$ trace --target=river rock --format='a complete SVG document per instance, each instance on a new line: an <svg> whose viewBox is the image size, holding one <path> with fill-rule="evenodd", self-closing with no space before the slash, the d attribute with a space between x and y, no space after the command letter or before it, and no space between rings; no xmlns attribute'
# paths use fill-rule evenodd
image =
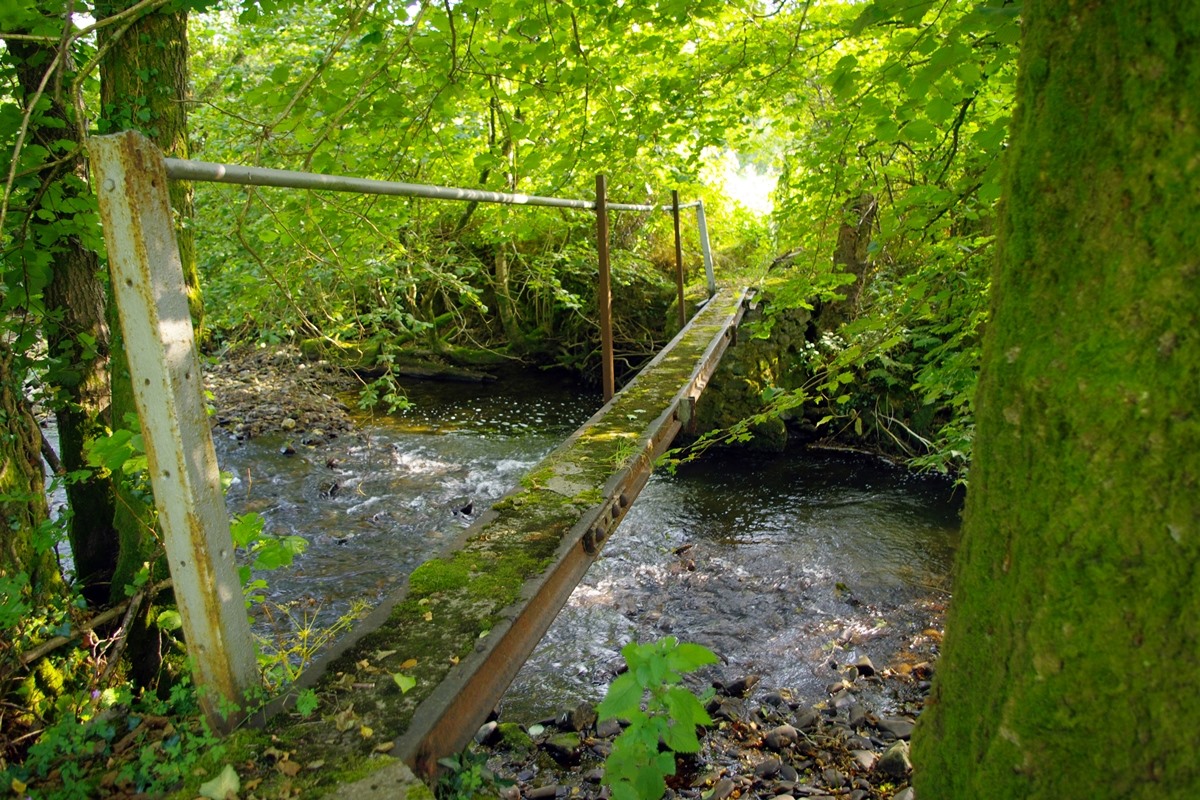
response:
<svg viewBox="0 0 1200 800"><path fill-rule="evenodd" d="M554 760L565 766L571 766L578 762L581 742L578 733L572 732L558 733L544 741L542 745Z"/></svg>
<svg viewBox="0 0 1200 800"><path fill-rule="evenodd" d="M735 784L730 778L726 777L720 779L713 787L709 800L724 800L732 795L735 789Z"/></svg>
<svg viewBox="0 0 1200 800"><path fill-rule="evenodd" d="M899 791L892 796L892 800L915 800L915 790L911 787L906 787Z"/></svg>
<svg viewBox="0 0 1200 800"><path fill-rule="evenodd" d="M859 658L854 664L859 676L866 677L870 677L876 675L876 670L870 658L864 655Z"/></svg>
<svg viewBox="0 0 1200 800"><path fill-rule="evenodd" d="M900 717L893 718L882 718L877 722L875 727L882 732L891 734L897 739L909 739L915 727L915 722L911 719Z"/></svg>
<svg viewBox="0 0 1200 800"><path fill-rule="evenodd" d="M880 757L875 766L874 770L892 778L905 778L911 770L912 766L909 755L909 747L908 742L901 740L891 745Z"/></svg>
<svg viewBox="0 0 1200 800"><path fill-rule="evenodd" d="M497 731L500 745L513 752L522 753L530 751L533 747L533 742L529 734L516 723L507 722L498 724Z"/></svg>
<svg viewBox="0 0 1200 800"><path fill-rule="evenodd" d="M592 726L597 721L597 714L593 705L583 701L573 709L562 714L558 721L558 726L565 730L583 732Z"/></svg>
<svg viewBox="0 0 1200 800"><path fill-rule="evenodd" d="M482 746L489 747L499 742L501 738L499 730L499 724L495 721L490 721L482 725L476 733L474 737L474 741Z"/></svg>
<svg viewBox="0 0 1200 800"><path fill-rule="evenodd" d="M714 681L713 685L717 692L728 697L735 698L743 697L760 681L760 676L751 674L728 682Z"/></svg>
<svg viewBox="0 0 1200 800"><path fill-rule="evenodd" d="M799 738L799 733L797 729L790 725L784 724L773 729L766 734L763 741L765 746L769 749L778 752L795 743Z"/></svg>
<svg viewBox="0 0 1200 800"><path fill-rule="evenodd" d="M867 771L873 769L879 758L878 754L870 750L858 749L850 752L858 766Z"/></svg>
<svg viewBox="0 0 1200 800"><path fill-rule="evenodd" d="M524 796L529 800L549 800L557 795L559 787L555 784L544 786L529 790Z"/></svg>
<svg viewBox="0 0 1200 800"><path fill-rule="evenodd" d="M846 784L846 777L838 770L832 767L825 769L822 773L822 780L827 787L835 789L839 789Z"/></svg>
<svg viewBox="0 0 1200 800"><path fill-rule="evenodd" d="M864 707L858 703L854 703L848 707L848 724L851 729L856 729L862 725L866 718L867 713Z"/></svg>
<svg viewBox="0 0 1200 800"><path fill-rule="evenodd" d="M806 731L814 729L818 724L820 717L819 713L815 710L811 708L806 708L796 712L794 726L797 730Z"/></svg>
<svg viewBox="0 0 1200 800"><path fill-rule="evenodd" d="M612 718L599 721L596 726L596 736L605 739L614 738L622 732L623 728L619 721Z"/></svg>

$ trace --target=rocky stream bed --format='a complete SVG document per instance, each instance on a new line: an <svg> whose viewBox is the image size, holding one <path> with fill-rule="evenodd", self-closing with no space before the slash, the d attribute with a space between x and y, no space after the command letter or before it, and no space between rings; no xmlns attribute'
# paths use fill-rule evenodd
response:
<svg viewBox="0 0 1200 800"><path fill-rule="evenodd" d="M893 636L866 655L856 632L848 630L832 637L820 660L809 669L825 681L824 692L803 694L786 686L775 685L771 675L722 674L720 666L698 674L703 683L691 686L699 693L713 687L707 708L715 723L702 735L700 753L678 757L676 775L669 779L668 796L721 800L725 798L824 798L912 800L907 741L926 698L940 642L942 603L934 600L919 611L926 623L904 636ZM355 436L355 427L347 406L338 397L358 385L356 378L325 362L308 362L292 349L276 348L229 352L207 370L206 385L214 395L216 433L243 439L281 431L305 446L318 449L341 437ZM506 798L605 798L610 790L601 784L604 760L621 728L613 722L597 722L594 704L584 701L544 719L493 718L478 731L463 763L484 765L499 779L490 789Z"/></svg>

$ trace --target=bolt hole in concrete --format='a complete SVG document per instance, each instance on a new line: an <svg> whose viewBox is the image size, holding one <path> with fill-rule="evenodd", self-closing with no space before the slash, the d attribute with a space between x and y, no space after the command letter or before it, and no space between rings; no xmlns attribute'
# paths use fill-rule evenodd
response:
<svg viewBox="0 0 1200 800"><path fill-rule="evenodd" d="M876 459L831 453L797 451L779 455L721 453L681 468L675 477L656 472L501 703L506 715L533 720L603 694L626 642L670 635L708 645L723 658L722 671L762 674L765 683L819 696L832 649L840 663L864 654L882 665L935 615L946 598L947 577L958 532L959 498L940 480L915 477ZM406 388L414 407L396 416L359 417L360 432L315 446L303 445L302 419L296 430L240 441L219 434L216 442L221 468L234 474L227 500L232 513L260 512L270 533L302 535L310 545L292 567L267 574L270 601L300 605L305 619L328 626L357 599L374 601L438 551L599 407L598 393L559 378L535 373L484 385L408 382ZM263 615L257 623L261 633L280 623L280 615Z"/></svg>

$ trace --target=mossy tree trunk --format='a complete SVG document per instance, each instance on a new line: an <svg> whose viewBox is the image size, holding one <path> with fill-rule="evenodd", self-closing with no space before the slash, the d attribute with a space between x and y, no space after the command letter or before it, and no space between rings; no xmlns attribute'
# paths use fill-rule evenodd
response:
<svg viewBox="0 0 1200 800"><path fill-rule="evenodd" d="M25 600L35 601L61 591L62 583L53 551L35 542L36 531L47 518L40 447L40 432L22 394L20 374L14 374L12 353L7 344L0 338L0 578L12 579L23 574L28 581L17 580L18 590Z"/></svg>
<svg viewBox="0 0 1200 800"><path fill-rule="evenodd" d="M86 598L96 604L107 601L118 549L113 523L113 488L110 480L96 476L79 477L87 472L85 445L108 425L109 395L108 372L109 332L105 317L105 294L94 240L97 234L90 227L89 214L58 211L81 201L95 208L87 182L87 164L81 150L49 164L39 176L41 195L62 197L57 204L29 209L18 234L25 244L34 243L38 256L44 258L51 277L42 292L46 310L43 327L51 359L46 381L58 391L54 406L63 471L77 476L64 487L71 512L68 530L76 575ZM58 94L48 94L42 112L33 118L29 139L54 154L65 139L80 147L72 111ZM71 59L55 60L52 46L14 39L5 42L16 65L17 81L24 98L33 98L49 64L71 63ZM60 66L52 82L69 84L75 74Z"/></svg>
<svg viewBox="0 0 1200 800"><path fill-rule="evenodd" d="M1006 186L1001 255L993 273L993 298L977 401L978 434L953 600L935 690L914 738L915 790L922 800L1093 797L1200 797L1200 764L1190 731L1200 706L1200 453L1200 223L1200 5L1169 0L1081 3L1063 1L1027 3L1016 118Z"/></svg>
<svg viewBox="0 0 1200 800"><path fill-rule="evenodd" d="M187 158L188 47L186 10L167 10L145 14L130 27L100 61L102 126L106 132L135 129L147 134L168 157ZM125 589L145 563L151 563L153 576L162 578L161 551L150 506L125 486L118 491L115 525L120 537L120 553L113 580L113 601L123 598ZM194 325L202 328L202 309L193 237L189 224L193 214L192 188L187 182L171 181L170 198L175 217L175 229ZM130 629L129 655L136 682L145 686L156 679L160 662L159 640L150 621L157 612L148 605ZM115 426L123 426L126 415L136 413L125 348L113 299L109 298L109 317L112 328L112 416ZM97 17L109 16L135 5L131 0L96 3Z"/></svg>
<svg viewBox="0 0 1200 800"><path fill-rule="evenodd" d="M830 301L822 307L817 325L823 330L834 331L842 324L857 317L861 295L869 278L868 248L878 209L878 202L874 195L866 193L846 203L842 209L844 217L840 225L833 259L836 269L854 277L854 282L845 288L845 299Z"/></svg>

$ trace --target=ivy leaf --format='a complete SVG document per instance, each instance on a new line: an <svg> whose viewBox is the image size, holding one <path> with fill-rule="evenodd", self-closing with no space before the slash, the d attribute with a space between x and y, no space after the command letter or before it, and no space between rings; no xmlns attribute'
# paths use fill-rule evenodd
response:
<svg viewBox="0 0 1200 800"><path fill-rule="evenodd" d="M392 678L403 694L405 694L416 686L416 678L402 673L398 672L392 674Z"/></svg>

